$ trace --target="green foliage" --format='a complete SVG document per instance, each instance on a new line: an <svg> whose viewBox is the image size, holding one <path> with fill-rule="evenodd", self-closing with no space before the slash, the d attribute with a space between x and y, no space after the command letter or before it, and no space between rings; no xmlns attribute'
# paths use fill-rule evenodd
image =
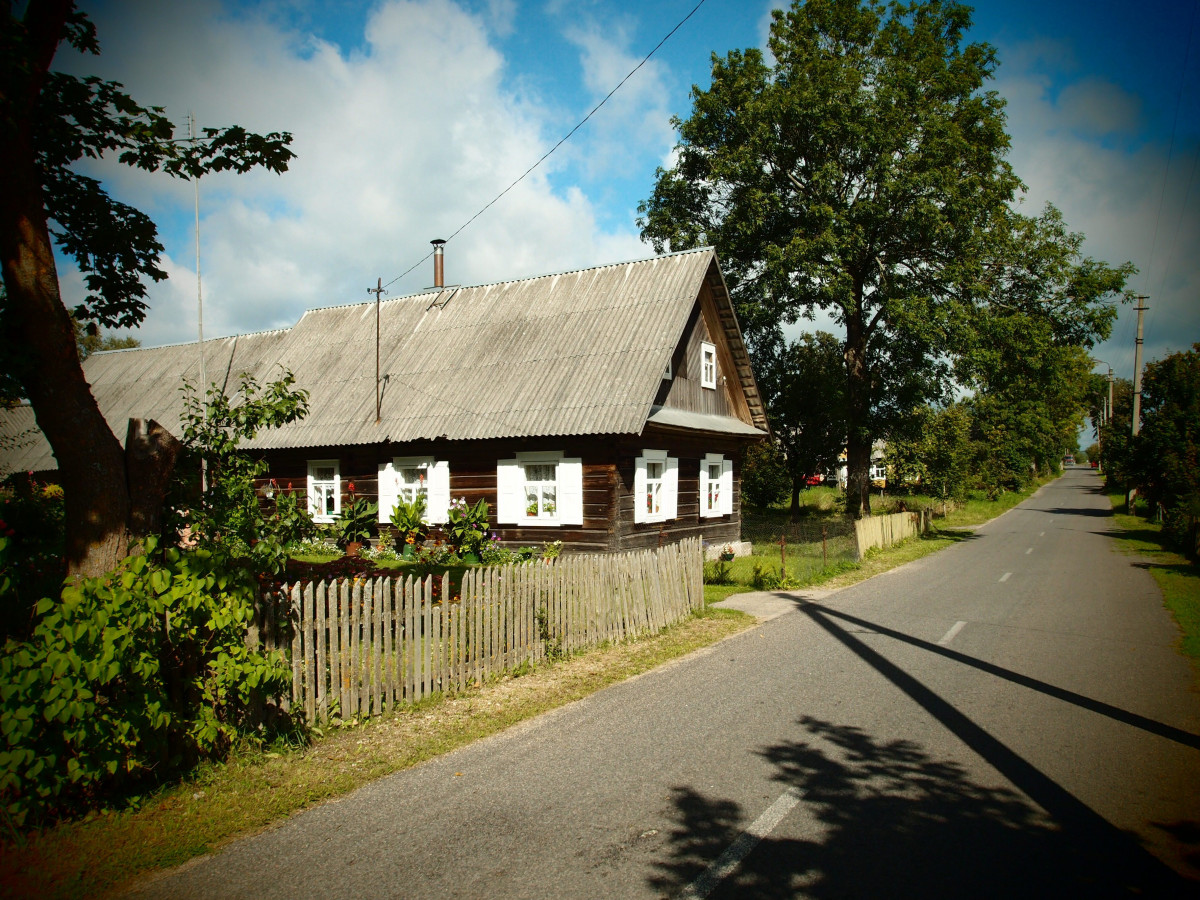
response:
<svg viewBox="0 0 1200 900"><path fill-rule="evenodd" d="M157 261L162 249L153 222L143 213L110 197L99 181L73 171L80 161L107 156L133 168L189 179L211 172L230 171L244 173L257 166L281 174L294 155L288 148L292 137L287 133L253 134L240 127L204 128L196 141L178 140L175 125L161 108L141 106L125 92L122 85L93 76L79 77L59 71L39 72L37 36L27 33L24 18L5 11L3 65L0 69L5 126L14 130L28 128L34 139L33 151L42 180L41 191L57 244L79 267L90 295L72 312L77 321L92 321L109 328L137 326L145 316L146 283L167 278ZM81 53L100 54L95 28L83 13L73 9L61 34L53 35ZM30 78L40 78L40 90L30 96L24 88Z"/></svg>
<svg viewBox="0 0 1200 900"><path fill-rule="evenodd" d="M171 772L198 759L223 756L238 737L252 731L257 720L250 714L258 703L282 693L290 683L290 668L281 652L266 654L246 647L246 628L252 620L258 586L255 577L218 550L182 551L172 548L156 554L156 540L149 538L142 554L128 557L117 570L104 577L81 579L63 589L60 603L44 598L37 607L38 620L30 641L8 643L0 663L0 801L13 823L28 825L61 815L113 792Z"/></svg>
<svg viewBox="0 0 1200 900"><path fill-rule="evenodd" d="M411 503L400 498L390 514L390 521L397 533L396 537L398 546L406 543L419 544L423 543L428 533L428 527L425 521L427 505L425 496L418 492Z"/></svg>
<svg viewBox="0 0 1200 900"><path fill-rule="evenodd" d="M744 451L741 470L741 497L744 504L763 509L771 506L783 498L789 487L789 479L784 456L774 441L762 441L749 445Z"/></svg>
<svg viewBox="0 0 1200 900"><path fill-rule="evenodd" d="M290 549L316 532L302 494L291 489L281 490L273 481L264 486L263 504L255 482L267 473L266 461L239 448L243 441L253 439L260 431L300 420L308 413L308 392L293 388L294 376L285 369L278 380L261 388L251 375L243 373L236 394L231 398L215 384L208 388L206 402L202 404L190 382L183 385L184 411L182 418L184 451L176 468L173 503L177 511L173 527L187 530L200 546L215 550L221 548L262 574L276 574L284 570ZM199 484L202 467L206 483Z"/></svg>
<svg viewBox="0 0 1200 900"><path fill-rule="evenodd" d="M365 543L369 539L378 515L378 504L370 503L364 498L353 496L353 482L349 485L351 500L334 524L338 535L338 545L344 547L350 543Z"/></svg>
<svg viewBox="0 0 1200 900"><path fill-rule="evenodd" d="M462 497L450 504L446 529L448 543L453 552L461 556L467 553L479 554L488 537L489 505L482 498L470 507Z"/></svg>
<svg viewBox="0 0 1200 900"><path fill-rule="evenodd" d="M63 557L64 509L62 488L55 484L40 485L26 472L7 478L4 492L0 494L0 640L10 637L24 638L31 633L34 609L40 598L58 594L64 574Z"/></svg>
<svg viewBox="0 0 1200 900"><path fill-rule="evenodd" d="M793 514L799 514L799 492L805 488L809 477L827 473L837 466L839 455L846 447L846 373L843 352L839 341L831 334L819 331L815 334L803 334L799 340L780 347L779 351L756 356L757 379L766 404L772 432L782 450L791 493Z"/></svg>
<svg viewBox="0 0 1200 900"><path fill-rule="evenodd" d="M1148 500L1162 506L1165 529L1170 538L1194 554L1197 548L1197 521L1200 517L1200 342L1189 351L1175 353L1147 365L1143 377L1143 425L1135 441L1134 458L1136 477Z"/></svg>
<svg viewBox="0 0 1200 900"><path fill-rule="evenodd" d="M967 408L961 403L942 408L921 407L916 410L904 429L891 437L887 445L887 461L899 483L921 484L925 492L942 500L957 500L964 497L971 481L973 454L971 435L972 420Z"/></svg>
<svg viewBox="0 0 1200 900"><path fill-rule="evenodd" d="M136 348L141 346L140 340L131 336L118 337L112 334L103 335L95 322L83 322L73 318L77 350L81 361L85 360L94 353L115 350Z"/></svg>

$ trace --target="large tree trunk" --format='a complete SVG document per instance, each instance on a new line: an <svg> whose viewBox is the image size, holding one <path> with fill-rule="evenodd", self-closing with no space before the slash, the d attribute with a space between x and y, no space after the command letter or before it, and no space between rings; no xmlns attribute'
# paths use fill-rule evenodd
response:
<svg viewBox="0 0 1200 900"><path fill-rule="evenodd" d="M855 284L854 308L846 316L847 336L845 350L847 381L846 407L847 411L847 469L846 508L847 516L857 519L870 515L870 490L869 469L871 460L872 440L868 426L870 407L870 381L866 357L867 349L867 336L862 317L862 286L857 280Z"/></svg>
<svg viewBox="0 0 1200 900"><path fill-rule="evenodd" d="M23 70L9 62L5 96L0 96L0 118L9 126L0 147L0 168L5 182L0 194L0 248L6 292L5 339L13 343L17 375L34 410L38 425L54 450L65 495L66 539L65 549L67 574L102 574L126 555L129 536L130 501L124 450L98 409L80 365L72 322L62 302L42 197L40 172L35 161L31 113L60 38L69 2L34 3L26 20L29 27L29 66Z"/></svg>

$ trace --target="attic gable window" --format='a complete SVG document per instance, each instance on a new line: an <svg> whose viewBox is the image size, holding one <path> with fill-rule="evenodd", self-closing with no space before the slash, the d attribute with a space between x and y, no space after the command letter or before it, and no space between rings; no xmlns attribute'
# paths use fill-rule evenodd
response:
<svg viewBox="0 0 1200 900"><path fill-rule="evenodd" d="M331 523L340 513L340 476L338 460L309 460L308 465L308 497L309 511L316 523Z"/></svg>
<svg viewBox="0 0 1200 900"><path fill-rule="evenodd" d="M717 380L717 368L716 349L714 344L707 342L701 342L701 388L715 389Z"/></svg>
<svg viewBox="0 0 1200 900"><path fill-rule="evenodd" d="M674 377L673 368L673 360L668 360L662 376L662 380L670 380Z"/></svg>

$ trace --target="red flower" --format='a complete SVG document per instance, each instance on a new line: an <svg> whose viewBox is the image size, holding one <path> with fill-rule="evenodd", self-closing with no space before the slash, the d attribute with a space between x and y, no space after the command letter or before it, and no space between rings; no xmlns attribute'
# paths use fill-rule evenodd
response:
<svg viewBox="0 0 1200 900"><path fill-rule="evenodd" d="M352 495L355 491L355 485L352 481L348 483L348 490Z"/></svg>

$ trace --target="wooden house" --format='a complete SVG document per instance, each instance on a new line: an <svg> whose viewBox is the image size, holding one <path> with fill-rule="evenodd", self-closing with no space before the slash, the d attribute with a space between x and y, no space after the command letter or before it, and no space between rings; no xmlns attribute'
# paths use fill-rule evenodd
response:
<svg viewBox="0 0 1200 900"><path fill-rule="evenodd" d="M739 480L741 449L768 434L765 414L715 252L701 249L661 257L480 286L439 286L416 295L309 311L290 329L204 342L207 377L232 389L243 371L266 383L286 367L310 396L310 414L299 423L262 434L247 448L263 454L278 487L304 488L317 521L337 519L352 481L357 495L379 500L381 526L398 498L424 492L432 524L444 523L451 499L486 500L500 541L523 544L562 540L566 549L602 551L652 546L700 533L710 543L732 543L740 538ZM174 432L180 419L182 378L198 381L200 345L193 344L95 354L84 365L100 407L119 436L129 416L153 417ZM53 469L49 447L41 439L20 449L10 469Z"/></svg>

